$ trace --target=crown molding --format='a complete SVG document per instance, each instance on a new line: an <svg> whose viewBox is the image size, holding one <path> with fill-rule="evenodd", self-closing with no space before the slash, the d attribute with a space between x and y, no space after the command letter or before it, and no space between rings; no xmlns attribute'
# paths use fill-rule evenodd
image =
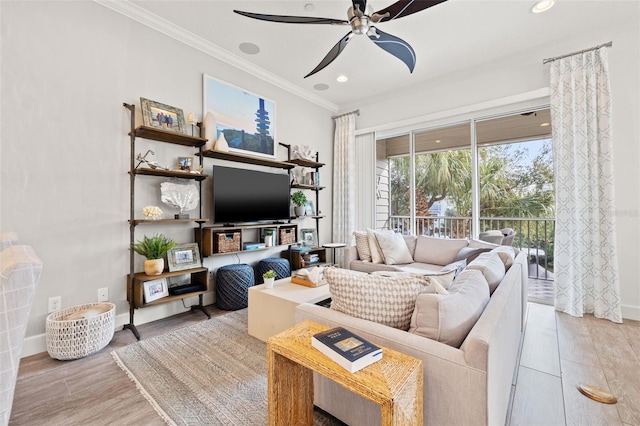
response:
<svg viewBox="0 0 640 426"><path fill-rule="evenodd" d="M250 62L237 56L215 44L136 5L126 0L94 0L95 2L168 36L189 46L226 63L256 77L330 111L334 113L338 111L338 105L331 102L262 68L258 67Z"/></svg>

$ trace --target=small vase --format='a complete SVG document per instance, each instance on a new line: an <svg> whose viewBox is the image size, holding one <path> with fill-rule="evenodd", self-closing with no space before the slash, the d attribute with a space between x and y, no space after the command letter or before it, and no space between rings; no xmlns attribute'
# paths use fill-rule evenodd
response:
<svg viewBox="0 0 640 426"><path fill-rule="evenodd" d="M144 265L144 270L146 275L159 275L163 273L164 267L164 259L163 258L159 259L155 259L145 260Z"/></svg>
<svg viewBox="0 0 640 426"><path fill-rule="evenodd" d="M213 150L218 151L227 152L229 151L229 147L224 135L224 133L221 133L214 145Z"/></svg>
<svg viewBox="0 0 640 426"><path fill-rule="evenodd" d="M203 121L204 131L204 137L208 140L204 147L204 150L212 150L216 142L217 135L217 131L216 127L217 125L215 117L211 111L207 112Z"/></svg>
<svg viewBox="0 0 640 426"><path fill-rule="evenodd" d="M264 280L265 288L269 289L273 288L274 284L275 278L263 278Z"/></svg>

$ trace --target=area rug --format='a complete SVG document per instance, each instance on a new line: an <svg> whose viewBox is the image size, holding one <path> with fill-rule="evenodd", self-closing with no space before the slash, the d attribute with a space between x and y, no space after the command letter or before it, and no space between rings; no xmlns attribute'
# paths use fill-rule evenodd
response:
<svg viewBox="0 0 640 426"><path fill-rule="evenodd" d="M154 338L145 339L112 352L114 360L136 384L141 392L165 421L171 425L267 425L266 344L247 334L247 310L243 309L194 324ZM341 423L320 410L315 409L314 425L337 425Z"/></svg>

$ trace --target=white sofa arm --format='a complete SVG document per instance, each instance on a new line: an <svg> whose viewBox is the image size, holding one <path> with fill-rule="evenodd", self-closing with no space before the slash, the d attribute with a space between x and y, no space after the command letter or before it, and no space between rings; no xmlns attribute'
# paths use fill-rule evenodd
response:
<svg viewBox="0 0 640 426"><path fill-rule="evenodd" d="M344 268L349 269L351 269L350 265L351 265L352 260L353 261L359 260L359 258L357 250L355 246L348 246L344 248L343 255Z"/></svg>

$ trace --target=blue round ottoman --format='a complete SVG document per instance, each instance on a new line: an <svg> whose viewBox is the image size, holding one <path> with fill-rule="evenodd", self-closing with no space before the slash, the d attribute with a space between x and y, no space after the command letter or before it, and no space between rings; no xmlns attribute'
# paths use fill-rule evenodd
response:
<svg viewBox="0 0 640 426"><path fill-rule="evenodd" d="M248 307L248 288L254 285L254 272L252 267L246 264L233 264L223 266L218 269L216 275L216 303L219 308L225 310L236 310Z"/></svg>
<svg viewBox="0 0 640 426"><path fill-rule="evenodd" d="M288 260L284 258L265 258L259 262L257 270L258 270L258 274L257 278L259 283L263 283L262 275L269 270L274 270L276 273L276 280L282 279L290 276L291 274L290 264Z"/></svg>

